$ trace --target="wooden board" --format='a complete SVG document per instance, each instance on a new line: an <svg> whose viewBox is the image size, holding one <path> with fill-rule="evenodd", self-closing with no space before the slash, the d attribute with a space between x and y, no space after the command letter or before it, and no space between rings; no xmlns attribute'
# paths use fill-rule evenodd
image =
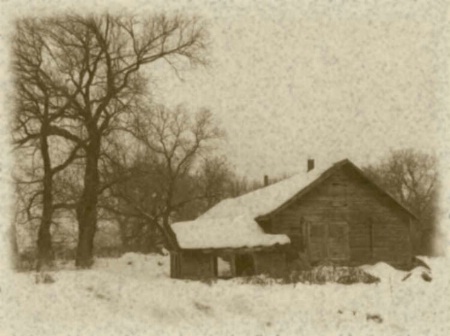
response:
<svg viewBox="0 0 450 336"><path fill-rule="evenodd" d="M329 258L339 260L350 259L350 262L369 263L376 261L383 261L387 262L401 260L408 261L412 258L410 217L388 197L375 188L358 174L354 174L343 166L323 183L312 189L300 199L272 217L272 233L279 233L300 236L313 262ZM332 229L330 233L329 225L333 223L341 223L342 228Z"/></svg>
<svg viewBox="0 0 450 336"><path fill-rule="evenodd" d="M336 261L343 261L348 260L350 255L349 250L349 245L348 222L325 222L320 223L310 223L309 240L309 254L312 262L325 260Z"/></svg>

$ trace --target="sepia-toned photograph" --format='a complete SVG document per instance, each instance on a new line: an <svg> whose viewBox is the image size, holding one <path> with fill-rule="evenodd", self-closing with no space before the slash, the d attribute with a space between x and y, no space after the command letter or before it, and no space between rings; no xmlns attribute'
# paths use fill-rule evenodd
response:
<svg viewBox="0 0 450 336"><path fill-rule="evenodd" d="M352 0L220 1L196 0L166 1L2 1L0 6L0 113L2 156L0 163L0 336L131 335L227 335L231 336L300 335L450 335L450 189L450 23L450 1L403 0L357 1Z"/></svg>

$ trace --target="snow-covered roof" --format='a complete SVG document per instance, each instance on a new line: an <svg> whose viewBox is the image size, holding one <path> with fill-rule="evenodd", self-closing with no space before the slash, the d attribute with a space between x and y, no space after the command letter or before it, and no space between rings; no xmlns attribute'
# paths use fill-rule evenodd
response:
<svg viewBox="0 0 450 336"><path fill-rule="evenodd" d="M286 235L278 234L266 234L253 218L243 215L231 218L227 217L220 218L198 219L193 221L176 223L171 226L176 235L178 243L182 249L187 249L216 248L216 249L225 248L264 247L288 244L290 241Z"/></svg>
<svg viewBox="0 0 450 336"><path fill-rule="evenodd" d="M330 166L320 169L315 169L309 172L300 173L279 182L235 198L223 200L204 214L193 221L176 223L171 226L181 248L189 249L212 248L235 248L280 245L287 244L291 241L285 234L268 234L264 232L255 219L271 212L292 198L300 191L320 177Z"/></svg>
<svg viewBox="0 0 450 336"><path fill-rule="evenodd" d="M372 185L391 198L400 207L416 218L416 215L398 201L394 196L378 185L371 179L359 168L348 159L345 159L340 161L322 166L314 169L309 172L300 173L279 182L232 199L225 199L199 217L199 219L228 218L233 218L244 214L252 218L256 219L272 213L295 196L305 190L315 182L318 182L332 173L334 169L346 164L350 165L362 176L368 180Z"/></svg>
<svg viewBox="0 0 450 336"><path fill-rule="evenodd" d="M199 217L199 219L225 218L232 218L243 215L246 215L254 219L272 212L274 210L289 200L302 190L321 176L330 166L319 169L314 169L309 172L300 173L274 184L253 191L235 198L225 199Z"/></svg>

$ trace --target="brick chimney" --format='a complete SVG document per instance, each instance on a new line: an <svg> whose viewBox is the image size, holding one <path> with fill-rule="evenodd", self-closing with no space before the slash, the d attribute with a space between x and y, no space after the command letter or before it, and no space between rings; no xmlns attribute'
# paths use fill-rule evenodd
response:
<svg viewBox="0 0 450 336"><path fill-rule="evenodd" d="M264 186L268 186L269 184L269 179L268 175L264 175Z"/></svg>
<svg viewBox="0 0 450 336"><path fill-rule="evenodd" d="M315 165L315 163L314 159L308 159L307 162L307 172L308 172L314 169Z"/></svg>

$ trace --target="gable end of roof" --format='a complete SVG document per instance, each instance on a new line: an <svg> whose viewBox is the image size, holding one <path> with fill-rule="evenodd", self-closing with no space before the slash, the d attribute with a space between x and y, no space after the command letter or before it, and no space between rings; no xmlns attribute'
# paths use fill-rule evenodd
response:
<svg viewBox="0 0 450 336"><path fill-rule="evenodd" d="M288 207L293 203L301 199L301 197L321 184L334 174L338 169L346 165L348 165L357 171L360 176L361 176L382 193L386 195L399 207L415 219L418 219L417 215L397 200L397 199L364 173L361 169L348 159L344 159L335 163L331 167L321 174L318 178L302 189L298 191L295 195L275 209L263 215L259 216L254 220L259 221L266 220Z"/></svg>

